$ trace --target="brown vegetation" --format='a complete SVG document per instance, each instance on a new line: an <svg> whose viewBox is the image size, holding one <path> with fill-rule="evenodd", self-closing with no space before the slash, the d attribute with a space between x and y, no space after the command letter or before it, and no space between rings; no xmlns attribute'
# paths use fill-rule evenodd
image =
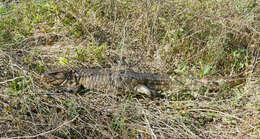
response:
<svg viewBox="0 0 260 139"><path fill-rule="evenodd" d="M69 0L65 1L51 0L29 0L17 3L9 1L0 3L0 128L0 138L88 138L92 137L99 138L236 138L259 138L260 134L260 27L260 2L253 0L242 1L222 0L214 1L206 0L190 1L168 0L116 0ZM166 73L174 79L178 79L181 83L173 84L170 90L163 93L168 97L164 99L153 99L142 96L137 97L134 93L118 95L112 93L90 92L82 95L78 94L60 93L44 88L40 76L44 71L62 66L81 67L118 68L131 68L137 71L148 71L158 73Z"/></svg>

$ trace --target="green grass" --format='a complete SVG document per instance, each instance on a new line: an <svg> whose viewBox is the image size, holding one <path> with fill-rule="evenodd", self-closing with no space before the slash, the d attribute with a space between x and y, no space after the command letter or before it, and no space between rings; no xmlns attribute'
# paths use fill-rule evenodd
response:
<svg viewBox="0 0 260 139"><path fill-rule="evenodd" d="M119 0L115 1L105 0L96 1L92 0L79 1L75 0L62 1L52 0L28 0L18 3L0 2L0 110L0 119L4 121L0 126L0 137L6 138L17 137L31 138L35 137L60 138L107 137L122 138L142 136L144 138L197 138L256 138L260 136L259 97L260 86L259 82L260 34L260 3L253 0L223 0L213 1L207 0L191 1L169 0L162 1L156 0ZM63 66L80 67L80 66L106 68L111 67L130 67L136 71L147 71L159 73L166 73L184 83L175 82L167 92L161 92L167 95L167 99L160 100L148 98L140 98L130 94L118 95L111 93L104 94L99 92L90 93L83 95L74 94L50 95L44 95L55 90L46 90L40 78L41 74L50 69Z"/></svg>

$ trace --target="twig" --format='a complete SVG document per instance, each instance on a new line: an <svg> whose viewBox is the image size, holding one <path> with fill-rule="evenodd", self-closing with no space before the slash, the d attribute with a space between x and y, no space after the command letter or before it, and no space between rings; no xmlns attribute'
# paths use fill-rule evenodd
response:
<svg viewBox="0 0 260 139"><path fill-rule="evenodd" d="M12 79L7 80L0 82L0 84L5 84L5 83L13 81L20 78L24 78L24 76L19 76L21 77L16 77Z"/></svg>
<svg viewBox="0 0 260 139"><path fill-rule="evenodd" d="M138 101L139 104L141 104L142 113L144 114L144 118L147 125L151 133L152 137L152 139L157 139L157 137L154 133L153 130L150 125L149 120L148 120L144 111L144 109L141 103Z"/></svg>

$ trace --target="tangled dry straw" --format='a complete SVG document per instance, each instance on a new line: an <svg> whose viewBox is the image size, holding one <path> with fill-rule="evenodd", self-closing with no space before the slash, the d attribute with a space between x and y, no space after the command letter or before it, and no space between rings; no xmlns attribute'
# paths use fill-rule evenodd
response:
<svg viewBox="0 0 260 139"><path fill-rule="evenodd" d="M0 9L0 130L0 138L141 138L259 138L260 134L260 76L260 21L259 2L253 0L243 1L232 1L228 0L212 1L202 0L198 1L158 0L134 0L130 1L122 0L113 1L107 0L100 1L84 0L79 1L73 0L62 1L52 0L47 1L41 0L33 1L29 0L16 3L1 2ZM137 71L163 72L180 81L172 85L170 91L160 92L167 95L165 99L150 98L130 92L126 94L118 94L98 92L88 92L84 94L73 94L44 88L40 75L46 70L63 66L80 67L119 68L131 68Z"/></svg>

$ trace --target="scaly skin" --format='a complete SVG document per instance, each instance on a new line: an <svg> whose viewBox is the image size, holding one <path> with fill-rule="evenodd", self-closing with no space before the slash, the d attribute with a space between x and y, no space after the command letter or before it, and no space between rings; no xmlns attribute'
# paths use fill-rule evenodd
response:
<svg viewBox="0 0 260 139"><path fill-rule="evenodd" d="M122 70L100 69L92 69L78 68L70 69L66 68L62 68L53 71L47 72L42 75L42 78L45 82L47 87L53 86L57 86L65 88L69 91L79 92L83 89L87 89L97 91L103 91L101 92L108 91L118 92L137 91L143 93L150 96L161 96L155 91L162 90L167 90L170 80L169 76L149 73L141 73L135 72L131 70Z"/></svg>

